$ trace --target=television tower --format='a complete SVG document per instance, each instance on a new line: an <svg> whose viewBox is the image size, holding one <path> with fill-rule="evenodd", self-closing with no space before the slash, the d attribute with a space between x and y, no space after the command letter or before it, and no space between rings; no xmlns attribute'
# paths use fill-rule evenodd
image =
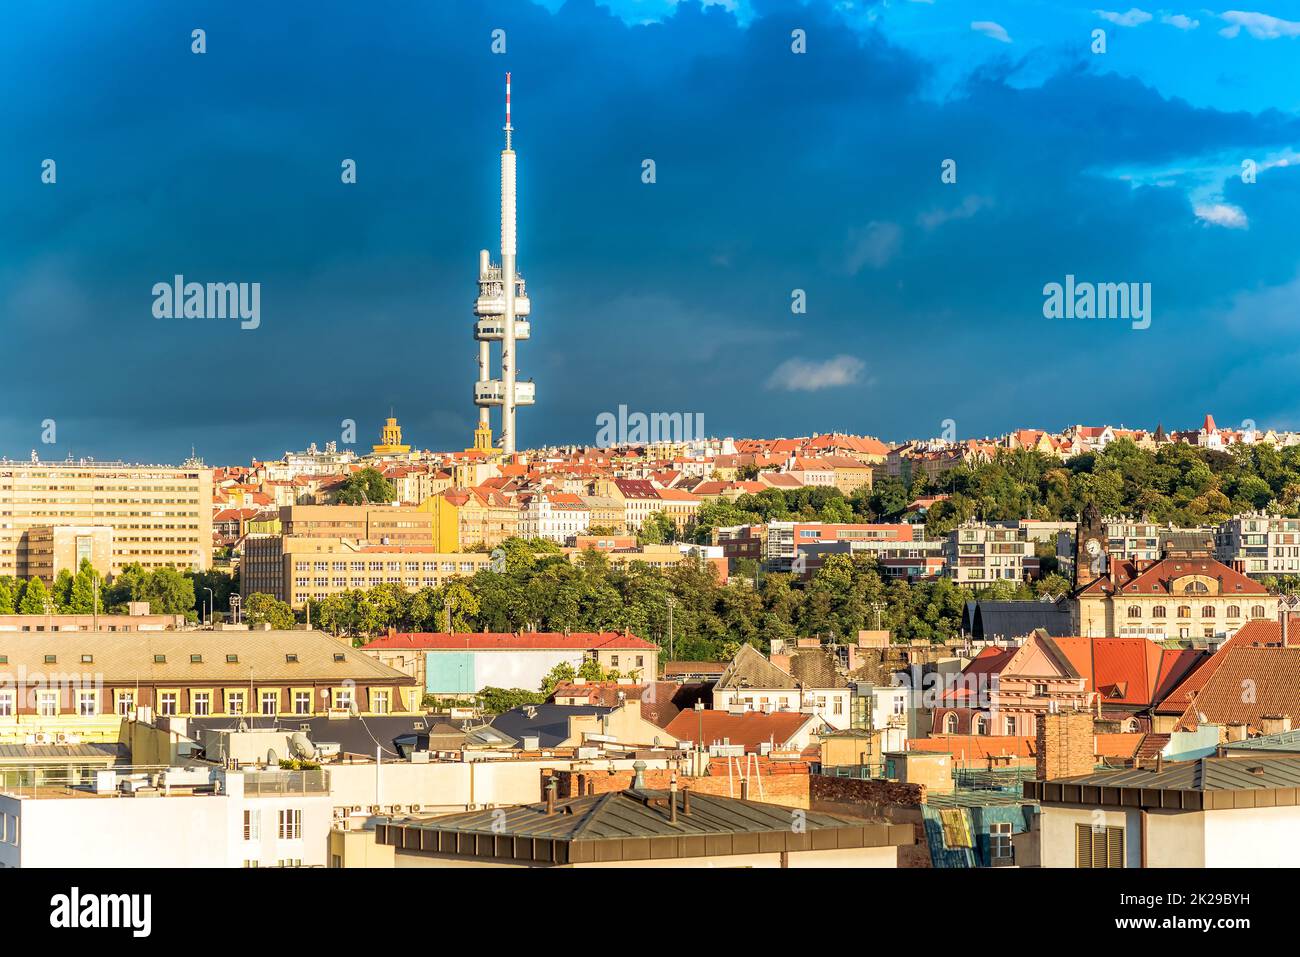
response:
<svg viewBox="0 0 1300 957"><path fill-rule="evenodd" d="M478 296L475 306L475 337L478 342L478 378L475 385L475 403L479 411L474 448L491 449L490 409L494 406L501 407L501 450L507 454L515 453L517 446L516 411L518 406L535 404L535 386L531 381L518 381L517 347L520 341L528 339L530 305L524 281L518 274L516 266L516 155L512 148L512 132L510 105L510 76L506 73L505 146L500 155L501 196L500 265L491 264L489 250L481 250L479 256ZM491 344L500 341L500 377L491 377Z"/></svg>

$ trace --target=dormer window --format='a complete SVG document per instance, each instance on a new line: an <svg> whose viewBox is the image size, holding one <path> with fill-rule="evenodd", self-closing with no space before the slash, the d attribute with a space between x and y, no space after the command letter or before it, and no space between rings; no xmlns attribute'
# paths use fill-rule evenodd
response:
<svg viewBox="0 0 1300 957"><path fill-rule="evenodd" d="M200 664L204 661L201 654L191 654L190 659L191 664Z"/></svg>
<svg viewBox="0 0 1300 957"><path fill-rule="evenodd" d="M238 663L238 654L228 654L224 657L227 663Z"/></svg>

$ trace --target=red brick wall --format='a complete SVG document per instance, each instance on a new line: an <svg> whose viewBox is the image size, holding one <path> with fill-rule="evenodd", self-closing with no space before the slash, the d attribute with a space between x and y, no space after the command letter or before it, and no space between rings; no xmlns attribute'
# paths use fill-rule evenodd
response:
<svg viewBox="0 0 1300 957"><path fill-rule="evenodd" d="M926 785L882 780L866 780L815 775L810 780L810 810L833 814L884 819L896 823L911 823L914 829L915 844L899 848L899 867L914 868L930 868L931 860L920 805L925 803Z"/></svg>
<svg viewBox="0 0 1300 957"><path fill-rule="evenodd" d="M1091 774L1095 766L1094 743L1094 721L1091 712L1071 711L1038 715L1036 749L1036 776L1043 780Z"/></svg>

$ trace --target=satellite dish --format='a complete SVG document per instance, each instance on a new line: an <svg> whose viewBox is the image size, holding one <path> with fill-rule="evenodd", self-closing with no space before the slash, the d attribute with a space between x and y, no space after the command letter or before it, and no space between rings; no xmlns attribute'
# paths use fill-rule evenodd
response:
<svg viewBox="0 0 1300 957"><path fill-rule="evenodd" d="M290 738L290 749L296 757L303 758L314 758L317 752L315 747L307 736L301 732L294 732Z"/></svg>
<svg viewBox="0 0 1300 957"><path fill-rule="evenodd" d="M266 759L268 766L276 766L279 762L278 756L273 748L270 748L267 753Z"/></svg>

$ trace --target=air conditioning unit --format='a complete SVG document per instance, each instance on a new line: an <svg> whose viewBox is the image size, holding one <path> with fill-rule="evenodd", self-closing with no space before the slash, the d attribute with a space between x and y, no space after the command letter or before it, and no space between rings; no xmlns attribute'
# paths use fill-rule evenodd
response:
<svg viewBox="0 0 1300 957"><path fill-rule="evenodd" d="M369 813L374 814L379 814L381 810L380 806L375 805L373 806L369 806Z"/></svg>
<svg viewBox="0 0 1300 957"><path fill-rule="evenodd" d="M49 736L43 732L38 732L33 735L33 744L42 745L49 743Z"/></svg>
<svg viewBox="0 0 1300 957"><path fill-rule="evenodd" d="M68 743L68 734L60 732L55 735L55 742L58 744L64 744Z"/></svg>

